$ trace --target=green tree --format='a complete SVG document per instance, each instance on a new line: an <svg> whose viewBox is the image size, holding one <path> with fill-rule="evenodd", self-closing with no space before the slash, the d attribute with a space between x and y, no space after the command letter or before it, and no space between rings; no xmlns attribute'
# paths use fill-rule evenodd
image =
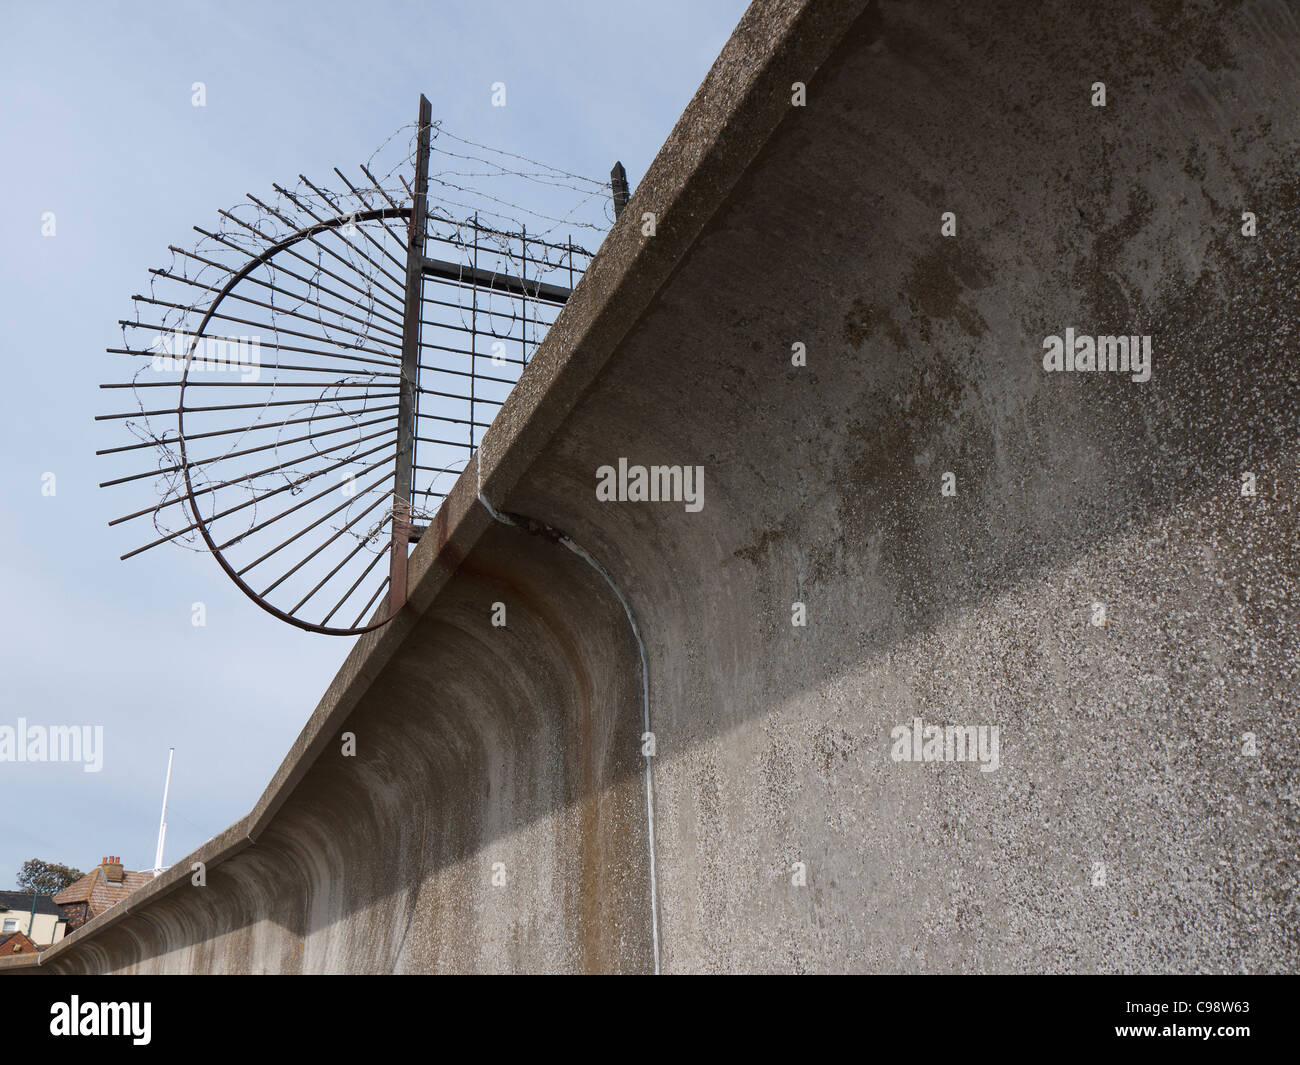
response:
<svg viewBox="0 0 1300 1065"><path fill-rule="evenodd" d="M44 895L54 895L85 875L79 870L69 866L31 858L23 864L18 879L18 890Z"/></svg>

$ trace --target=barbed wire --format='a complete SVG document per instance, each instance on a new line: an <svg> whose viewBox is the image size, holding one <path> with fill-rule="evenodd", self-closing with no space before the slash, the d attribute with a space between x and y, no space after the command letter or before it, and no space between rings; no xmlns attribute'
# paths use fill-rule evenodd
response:
<svg viewBox="0 0 1300 1065"><path fill-rule="evenodd" d="M147 295L133 296L134 318L121 321L123 347L112 352L149 359L120 386L130 389L132 410L102 417L122 421L133 443L103 453L153 453L153 467L105 483L151 481L153 503L111 524L149 515L156 537L124 558L167 541L201 551L200 525L182 504L192 497L207 533L217 520L237 514L243 530L224 539L227 547L324 497L320 492L280 512L268 500L297 499L327 473L375 469L377 427L399 388L411 193L404 175L414 169L418 130L411 124L397 128L369 156L356 181L335 170L339 183L328 189L305 178L219 212L219 221L188 247L170 246L168 266L151 270ZM456 299L436 304L452 312L433 325L522 344L521 367L548 327L534 306L496 291L496 279L509 274L539 285L552 274L580 275L593 254L573 241L573 232L604 234L613 219L609 184L461 137L435 122L430 135L428 225L453 259L487 272L493 284L450 285ZM372 486L316 523L374 554L396 499L373 519ZM201 378L214 360L221 370L221 346L251 341L275 353L269 365L239 362L253 378L219 384ZM423 494L432 501L439 478L454 475L476 446L477 405L497 401L445 394L470 401L465 455L447 460ZM541 190L546 203L527 206L513 189ZM233 460L255 455L264 469L235 471ZM415 518L429 519L437 507L408 500ZM300 388L294 373L329 375ZM478 381L477 354L472 341L468 377ZM173 407L151 398L175 390ZM185 442L181 442L177 418L185 417ZM222 402L204 404L205 393Z"/></svg>

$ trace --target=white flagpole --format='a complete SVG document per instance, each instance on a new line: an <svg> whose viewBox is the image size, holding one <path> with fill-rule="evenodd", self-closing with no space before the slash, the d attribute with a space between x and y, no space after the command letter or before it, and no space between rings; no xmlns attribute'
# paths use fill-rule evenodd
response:
<svg viewBox="0 0 1300 1065"><path fill-rule="evenodd" d="M163 859L166 823L166 810L174 752L174 746L169 751L168 765L163 800L156 855L153 872L156 877L163 871Z"/></svg>

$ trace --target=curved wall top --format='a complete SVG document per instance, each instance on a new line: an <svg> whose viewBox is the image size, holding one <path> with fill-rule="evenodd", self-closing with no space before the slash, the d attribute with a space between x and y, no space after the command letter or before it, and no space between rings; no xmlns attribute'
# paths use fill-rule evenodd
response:
<svg viewBox="0 0 1300 1065"><path fill-rule="evenodd" d="M1199 4L755 3L639 187L412 560L410 607L386 630L363 636L250 817L40 958L57 970L174 971L679 970L1287 970L1300 960L1296 926L1283 915L1296 874L1296 606L1297 268L1300 24L1284 2ZM703 467L703 504L598 499L599 470L621 464ZM1151 353L1150 370L1047 372L1054 342L1124 336ZM970 728L975 759L924 758L927 726ZM356 734L357 757L341 757L340 732ZM207 863L208 887L191 887L193 862Z"/></svg>

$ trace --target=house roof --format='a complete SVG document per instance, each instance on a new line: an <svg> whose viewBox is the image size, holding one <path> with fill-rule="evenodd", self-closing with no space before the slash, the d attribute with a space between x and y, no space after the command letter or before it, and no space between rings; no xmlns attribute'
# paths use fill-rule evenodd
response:
<svg viewBox="0 0 1300 1065"><path fill-rule="evenodd" d="M21 930L6 934L0 934L0 956L16 953L30 953L39 951L38 945L33 941Z"/></svg>
<svg viewBox="0 0 1300 1065"><path fill-rule="evenodd" d="M99 875L99 868L97 867L52 897L54 901L59 906L86 901L89 897L92 886Z"/></svg>
<svg viewBox="0 0 1300 1065"><path fill-rule="evenodd" d="M0 891L0 909L30 913L32 908L32 897L31 893L19 891ZM52 895L36 895L35 913L40 914L61 917L62 915L55 903Z"/></svg>
<svg viewBox="0 0 1300 1065"><path fill-rule="evenodd" d="M124 871L122 883L111 883L104 878L101 865L97 867L53 897L53 901L60 906L88 902L91 915L96 917L154 878L150 871Z"/></svg>

